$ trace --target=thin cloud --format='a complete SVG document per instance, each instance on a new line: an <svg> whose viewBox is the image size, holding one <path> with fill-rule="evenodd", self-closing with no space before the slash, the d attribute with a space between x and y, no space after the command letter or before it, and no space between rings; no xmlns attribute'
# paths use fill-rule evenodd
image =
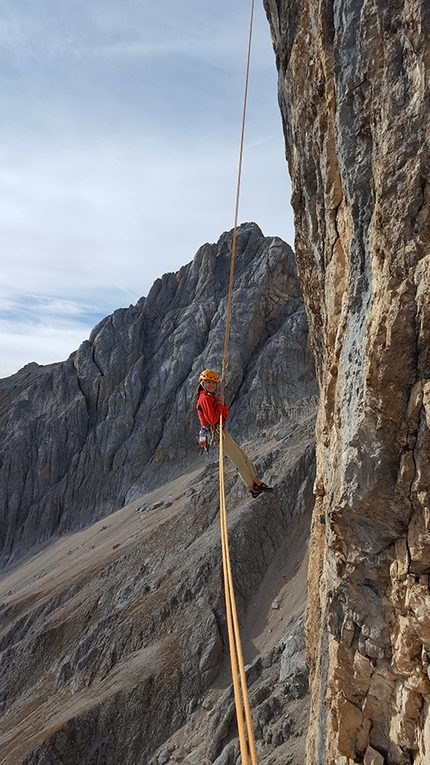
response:
<svg viewBox="0 0 430 765"><path fill-rule="evenodd" d="M24 331L30 317L40 324L44 324L47 318L49 324L53 317L61 319L66 323L72 320L87 321L89 316L99 315L100 311L95 311L93 306L81 302L43 295L21 294L16 296L10 296L3 302L0 312L0 319L7 322L13 320L17 330L20 334Z"/></svg>
<svg viewBox="0 0 430 765"><path fill-rule="evenodd" d="M74 327L69 324L64 326L28 325L20 325L0 321L1 344L3 359L1 366L0 377L7 377L15 373L25 365L33 362L43 365L55 363L68 357L73 351L77 349L83 340L87 338L93 325L86 327L82 325ZM65 357L64 351L65 347L70 349Z"/></svg>
<svg viewBox="0 0 430 765"><path fill-rule="evenodd" d="M202 242L216 241L224 230L232 229L249 12L248 0L239 3L166 0L162 3L107 0L57 0L54 12L52 0L19 3L5 0L0 35L0 80L4 97L0 128L0 232L3 256L0 292L0 375L10 374L31 359L41 364L66 358L104 315L135 302L148 292L155 279L191 260ZM256 220L266 235L278 235L293 242L292 216L287 202L290 194L277 98L274 58L262 8L256 8L240 212L240 221Z"/></svg>

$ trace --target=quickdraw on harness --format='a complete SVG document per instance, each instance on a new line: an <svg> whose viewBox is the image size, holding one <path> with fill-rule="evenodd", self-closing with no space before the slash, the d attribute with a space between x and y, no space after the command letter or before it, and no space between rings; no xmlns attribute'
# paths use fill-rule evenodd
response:
<svg viewBox="0 0 430 765"><path fill-rule="evenodd" d="M201 426L197 440L200 447L205 451L207 456L209 456L210 447L218 445L219 441L219 427L207 425L208 426Z"/></svg>

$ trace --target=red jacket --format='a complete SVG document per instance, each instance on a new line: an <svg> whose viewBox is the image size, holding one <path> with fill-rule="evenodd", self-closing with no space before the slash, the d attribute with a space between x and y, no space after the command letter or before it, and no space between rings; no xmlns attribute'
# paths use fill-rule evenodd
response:
<svg viewBox="0 0 430 765"><path fill-rule="evenodd" d="M214 426L218 424L221 413L223 417L223 424L228 418L228 406L220 403L216 395L202 390L199 395L197 403L197 410L200 423L203 427L209 425Z"/></svg>

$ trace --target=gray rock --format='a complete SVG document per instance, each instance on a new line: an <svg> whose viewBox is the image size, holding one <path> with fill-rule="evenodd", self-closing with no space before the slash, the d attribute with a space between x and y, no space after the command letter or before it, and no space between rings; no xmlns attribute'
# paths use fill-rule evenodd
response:
<svg viewBox="0 0 430 765"><path fill-rule="evenodd" d="M200 368L220 365L231 234L224 234L216 245L203 245L190 265L157 281L146 300L106 318L67 362L42 368L31 366L0 384L2 400L2 537L6 564L1 582L0 660L2 729L0 740L4 765L70 765L95 761L108 765L157 765L160 761L236 763L238 747L233 696L225 675L228 641L221 568L218 465L203 458L195 441L197 422L193 394ZM277 238L265 239L254 223L240 227L227 398L232 406L228 429L244 446L275 491L252 501L228 459L224 468L231 557L239 622L243 625L274 559L308 526L313 502L316 383L306 342L307 327L291 250ZM262 761L285 763L293 735L297 765L302 761L307 698L285 694L287 679L279 679L286 637L279 628L279 637L261 657L252 652L246 669ZM96 520L121 507L128 500L133 503L98 524ZM279 594L274 591L267 604L268 613Z"/></svg>
<svg viewBox="0 0 430 765"><path fill-rule="evenodd" d="M286 696L295 699L303 698L306 694L308 690L308 668L306 662L306 652L304 630L304 620L302 616L297 622L294 628L286 638L285 645L281 658L279 680L284 683L284 692Z"/></svg>
<svg viewBox="0 0 430 765"><path fill-rule="evenodd" d="M296 253L321 391L316 438L316 503L310 548L307 650L311 672L312 711L305 764L381 761L398 764L427 762L429 756L427 743L429 684L426 672L430 650L429 590L430 552L429 508L430 504L430 102L427 94L430 71L430 5L427 0L395 2L264 0L270 23L279 76L278 89L292 189Z"/></svg>
<svg viewBox="0 0 430 765"><path fill-rule="evenodd" d="M203 244L190 264L157 280L147 296L127 309L119 309L96 326L89 337L67 361L43 367L29 364L16 374L0 381L0 547L3 564L16 560L31 547L53 536L77 529L104 516L169 480L198 458L195 440L197 425L193 395L200 369L213 366L220 371L223 349L232 232L223 234L217 244ZM317 391L311 356L307 347L307 326L293 254L289 246L276 237L265 238L255 223L241 225L238 234L226 399L232 407L229 428L233 436L246 440L255 436L255 428L268 428L314 410Z"/></svg>
<svg viewBox="0 0 430 765"><path fill-rule="evenodd" d="M162 501L157 501L159 502L155 502L151 507L151 510L159 509L164 506L164 502Z"/></svg>

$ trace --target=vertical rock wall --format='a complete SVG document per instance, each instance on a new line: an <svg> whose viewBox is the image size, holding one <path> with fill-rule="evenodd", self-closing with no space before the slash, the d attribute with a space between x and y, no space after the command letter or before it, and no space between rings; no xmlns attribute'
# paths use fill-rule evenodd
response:
<svg viewBox="0 0 430 765"><path fill-rule="evenodd" d="M279 93L292 186L296 229L296 253L319 376L321 399L317 429L317 474L309 575L308 656L311 672L312 707L307 749L308 765L405 764L430 762L430 597L429 586L430 560L430 163L430 3L423 0L265 0L279 73Z"/></svg>

